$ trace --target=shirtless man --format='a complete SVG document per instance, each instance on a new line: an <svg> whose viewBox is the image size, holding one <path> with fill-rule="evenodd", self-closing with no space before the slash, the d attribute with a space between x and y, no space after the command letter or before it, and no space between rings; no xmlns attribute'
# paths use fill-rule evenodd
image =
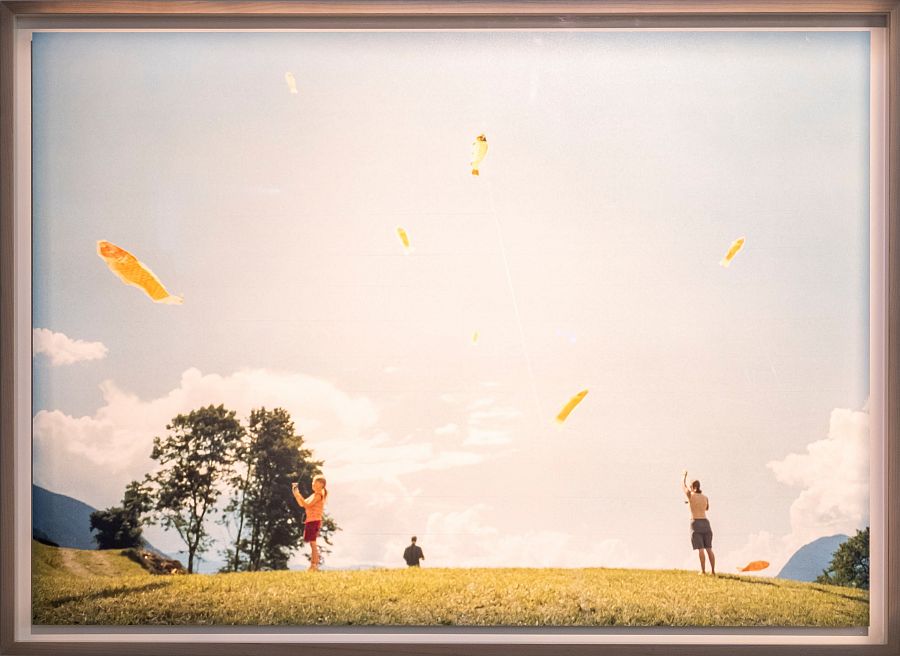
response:
<svg viewBox="0 0 900 656"><path fill-rule="evenodd" d="M712 575L715 576L715 558L712 548L712 539L713 535L710 524L706 516L706 512L709 508L708 497L702 493L699 480L693 480L689 488L687 484L687 469L683 473L682 488L687 497L691 515L691 541L693 549L698 551L702 574L706 574L706 555L708 553Z"/></svg>

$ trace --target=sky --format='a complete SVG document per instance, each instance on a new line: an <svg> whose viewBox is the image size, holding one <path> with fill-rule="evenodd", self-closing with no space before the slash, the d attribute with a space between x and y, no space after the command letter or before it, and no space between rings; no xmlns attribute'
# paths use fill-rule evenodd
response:
<svg viewBox="0 0 900 656"><path fill-rule="evenodd" d="M401 552L415 533L429 566L696 567L680 480L683 468L703 483L721 572L763 558L774 576L795 548L823 535L848 534L868 524L869 36L867 32L489 32L35 33L33 43L33 482L101 508L118 504L126 484L150 471L152 440L176 414L220 402L245 419L254 407L285 407L323 467L330 493L327 510L341 527L327 566L403 566ZM128 250L148 266L183 305L158 304L117 279L95 252L101 238ZM151 527L146 537L170 553L185 548L176 535ZM476 177L470 168L472 141L484 133L489 149ZM589 391L562 426L553 419L574 393ZM739 236L747 240L728 268L718 263ZM396 231L400 226L410 238L407 253Z"/></svg>

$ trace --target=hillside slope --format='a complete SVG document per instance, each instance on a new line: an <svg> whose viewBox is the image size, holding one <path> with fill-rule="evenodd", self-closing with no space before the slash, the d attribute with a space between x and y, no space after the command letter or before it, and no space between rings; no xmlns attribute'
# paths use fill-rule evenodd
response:
<svg viewBox="0 0 900 656"><path fill-rule="evenodd" d="M104 550L86 550L52 547L32 540L32 578L62 577L83 578L110 578L126 576L149 576L148 572L138 563L121 554L120 549Z"/></svg>
<svg viewBox="0 0 900 656"><path fill-rule="evenodd" d="M184 576L151 576L115 552L82 552L68 557L107 559L116 565L101 568L106 574L121 566L123 576L91 575L92 562L80 559L74 567L62 550L37 544L32 613L36 624L152 625L376 625L399 626L444 625L467 626L586 626L847 627L868 625L868 595L865 591L792 581L723 575L715 578L681 570L565 569L395 569L307 573L294 571Z"/></svg>
<svg viewBox="0 0 900 656"><path fill-rule="evenodd" d="M88 550L98 549L90 526L90 516L96 509L80 500L64 495L55 493L33 484L32 489L32 536L46 542L51 542L60 547ZM163 556L167 555L143 539L143 548Z"/></svg>

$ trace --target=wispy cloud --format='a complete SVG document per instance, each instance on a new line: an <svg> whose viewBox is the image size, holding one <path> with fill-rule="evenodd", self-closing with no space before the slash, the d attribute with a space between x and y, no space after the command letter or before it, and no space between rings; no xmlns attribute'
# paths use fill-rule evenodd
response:
<svg viewBox="0 0 900 656"><path fill-rule="evenodd" d="M478 504L464 509L433 513L428 517L424 531L418 534L420 543L426 554L426 565L441 567L566 567L656 566L652 564L634 562L627 544L619 538L594 540L590 537L549 529L545 530L525 527L517 531L503 531L492 525L486 518L496 515L487 504Z"/></svg>
<svg viewBox="0 0 900 656"><path fill-rule="evenodd" d="M517 408L506 406L497 406L494 398L484 397L473 401L468 405L469 411L467 422L468 433L463 445L476 446L495 446L509 443L513 440L511 431L514 422L522 416L522 412Z"/></svg>
<svg viewBox="0 0 900 656"><path fill-rule="evenodd" d="M435 434L440 435L450 435L455 434L459 432L459 428L456 424L452 422L439 427L434 430Z"/></svg>
<svg viewBox="0 0 900 656"><path fill-rule="evenodd" d="M107 355L108 350L106 346L100 342L90 342L71 338L60 332L54 332L45 328L33 328L33 355L43 354L47 356L53 366L69 365L77 362L101 359Z"/></svg>
<svg viewBox="0 0 900 656"><path fill-rule="evenodd" d="M474 411L469 415L470 422L478 424L495 420L508 420L515 419L521 416L522 412L516 408L508 407L496 407L491 409Z"/></svg>
<svg viewBox="0 0 900 656"><path fill-rule="evenodd" d="M335 480L340 484L347 484L362 481L378 481L426 470L439 470L462 466L477 464L485 460L482 455L460 450L444 450L432 443L422 442L411 444L379 444L371 439L357 438L346 440L334 440L320 445L316 452L316 457L323 457L328 465L328 472L329 481Z"/></svg>
<svg viewBox="0 0 900 656"><path fill-rule="evenodd" d="M506 444L512 442L512 437L508 431L500 430L487 430L475 427L470 427L469 432L464 442L465 445L480 446L488 446Z"/></svg>

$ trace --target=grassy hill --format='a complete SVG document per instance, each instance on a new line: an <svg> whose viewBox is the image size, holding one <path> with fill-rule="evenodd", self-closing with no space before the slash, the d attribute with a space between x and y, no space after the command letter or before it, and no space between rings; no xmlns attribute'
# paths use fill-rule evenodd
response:
<svg viewBox="0 0 900 656"><path fill-rule="evenodd" d="M35 624L160 625L394 625L525 626L745 626L842 627L868 625L868 593L860 590L785 580L722 575L715 578L679 570L576 569L394 569L308 573L295 571L183 576L152 576L117 551L83 551L53 548L33 542L33 615Z"/></svg>

